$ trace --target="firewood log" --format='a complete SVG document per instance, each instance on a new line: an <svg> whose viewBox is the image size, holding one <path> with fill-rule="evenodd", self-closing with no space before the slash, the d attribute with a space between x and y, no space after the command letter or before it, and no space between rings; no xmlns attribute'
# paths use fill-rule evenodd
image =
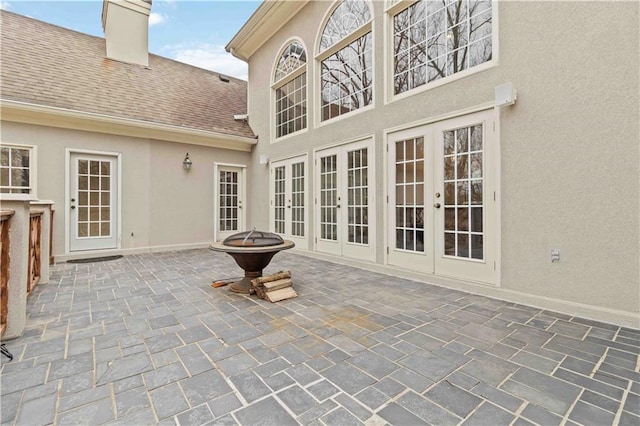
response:
<svg viewBox="0 0 640 426"><path fill-rule="evenodd" d="M271 302L277 302L283 300L297 297L298 295L295 290L291 287L287 287L278 290L267 292L265 294L265 299Z"/></svg>
<svg viewBox="0 0 640 426"><path fill-rule="evenodd" d="M289 271L281 271L274 274L266 276L256 278L252 280L251 281L254 286L262 284L269 282L278 280L282 279L291 278L291 272Z"/></svg>
<svg viewBox="0 0 640 426"><path fill-rule="evenodd" d="M292 287L292 280L289 278L285 279L284 279L273 281L263 283L263 287L265 292L269 292L277 290L288 287Z"/></svg>

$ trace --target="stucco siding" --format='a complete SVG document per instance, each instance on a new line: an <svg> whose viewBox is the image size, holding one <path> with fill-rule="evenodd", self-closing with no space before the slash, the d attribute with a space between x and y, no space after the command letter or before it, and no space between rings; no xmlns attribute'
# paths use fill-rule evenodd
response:
<svg viewBox="0 0 640 426"><path fill-rule="evenodd" d="M546 298L633 315L640 313L640 192L639 151L640 59L638 3L558 2L499 2L497 30L499 35L497 64L485 70L385 104L384 32L384 2L374 2L374 107L321 125L313 120L318 107L318 65L314 63L316 41L320 24L332 2L311 2L249 59L249 122L261 141L255 148L249 198L255 206L269 204L268 168L257 164L257 154L265 154L272 160L306 152L312 161L314 149L364 136L373 136L375 142L376 194L376 263L384 264L385 252L384 155L385 131L493 102L495 86L511 81L519 94L515 105L498 109L499 125L500 275L499 290L490 294L507 293L536 296L540 301ZM301 38L308 51L309 130L274 143L271 139L271 79L278 50L292 37ZM272 229L268 216L253 209L249 221L259 228ZM551 263L550 249L560 249L560 262ZM307 175L313 189L314 172ZM308 223L316 221L312 211Z"/></svg>
<svg viewBox="0 0 640 426"><path fill-rule="evenodd" d="M2 142L37 146L37 198L55 201L53 255L59 258L68 256L70 252L65 252L66 190L65 172L66 150L96 151L120 154L122 179L121 184L121 235L120 250L125 253L209 243L213 238L213 212L214 162L247 163L251 154L207 147L96 133L2 121ZM182 161L188 151L193 162L192 168L188 173L182 168Z"/></svg>

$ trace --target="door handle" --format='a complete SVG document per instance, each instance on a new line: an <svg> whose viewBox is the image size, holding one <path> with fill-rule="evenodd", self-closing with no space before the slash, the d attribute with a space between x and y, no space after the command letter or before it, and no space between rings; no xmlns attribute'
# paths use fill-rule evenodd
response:
<svg viewBox="0 0 640 426"><path fill-rule="evenodd" d="M340 204L338 204L337 203L336 208L340 208Z"/></svg>
<svg viewBox="0 0 640 426"><path fill-rule="evenodd" d="M74 209L77 207L75 205L70 205L72 206L69 208Z"/></svg>
<svg viewBox="0 0 640 426"><path fill-rule="evenodd" d="M441 204L440 203L436 203L435 202L434 207L439 209L441 206Z"/></svg>

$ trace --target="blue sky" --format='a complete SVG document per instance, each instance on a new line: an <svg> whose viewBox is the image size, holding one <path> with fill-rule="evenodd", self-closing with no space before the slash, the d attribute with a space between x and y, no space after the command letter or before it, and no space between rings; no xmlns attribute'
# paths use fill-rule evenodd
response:
<svg viewBox="0 0 640 426"><path fill-rule="evenodd" d="M171 0L154 0L150 17L149 38L149 50L153 53L226 74L245 79L247 75L246 64L225 52L224 47L259 6L260 1L230 0L205 1ZM81 32L102 37L104 36L101 25L102 0L55 1L1 0L1 7L7 10Z"/></svg>

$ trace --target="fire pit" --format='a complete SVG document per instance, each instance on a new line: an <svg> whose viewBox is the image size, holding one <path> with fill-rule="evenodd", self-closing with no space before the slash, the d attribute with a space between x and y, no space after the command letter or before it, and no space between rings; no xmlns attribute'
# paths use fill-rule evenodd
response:
<svg viewBox="0 0 640 426"><path fill-rule="evenodd" d="M237 282L233 283L230 287L232 291L239 293L249 294L252 287L250 281L255 278L262 276L262 270L268 265L275 254L282 250L293 248L295 244L291 241L283 240L279 235L267 232L252 230L231 235L222 242L215 242L210 245L211 250L228 253L245 272L244 278Z"/></svg>

